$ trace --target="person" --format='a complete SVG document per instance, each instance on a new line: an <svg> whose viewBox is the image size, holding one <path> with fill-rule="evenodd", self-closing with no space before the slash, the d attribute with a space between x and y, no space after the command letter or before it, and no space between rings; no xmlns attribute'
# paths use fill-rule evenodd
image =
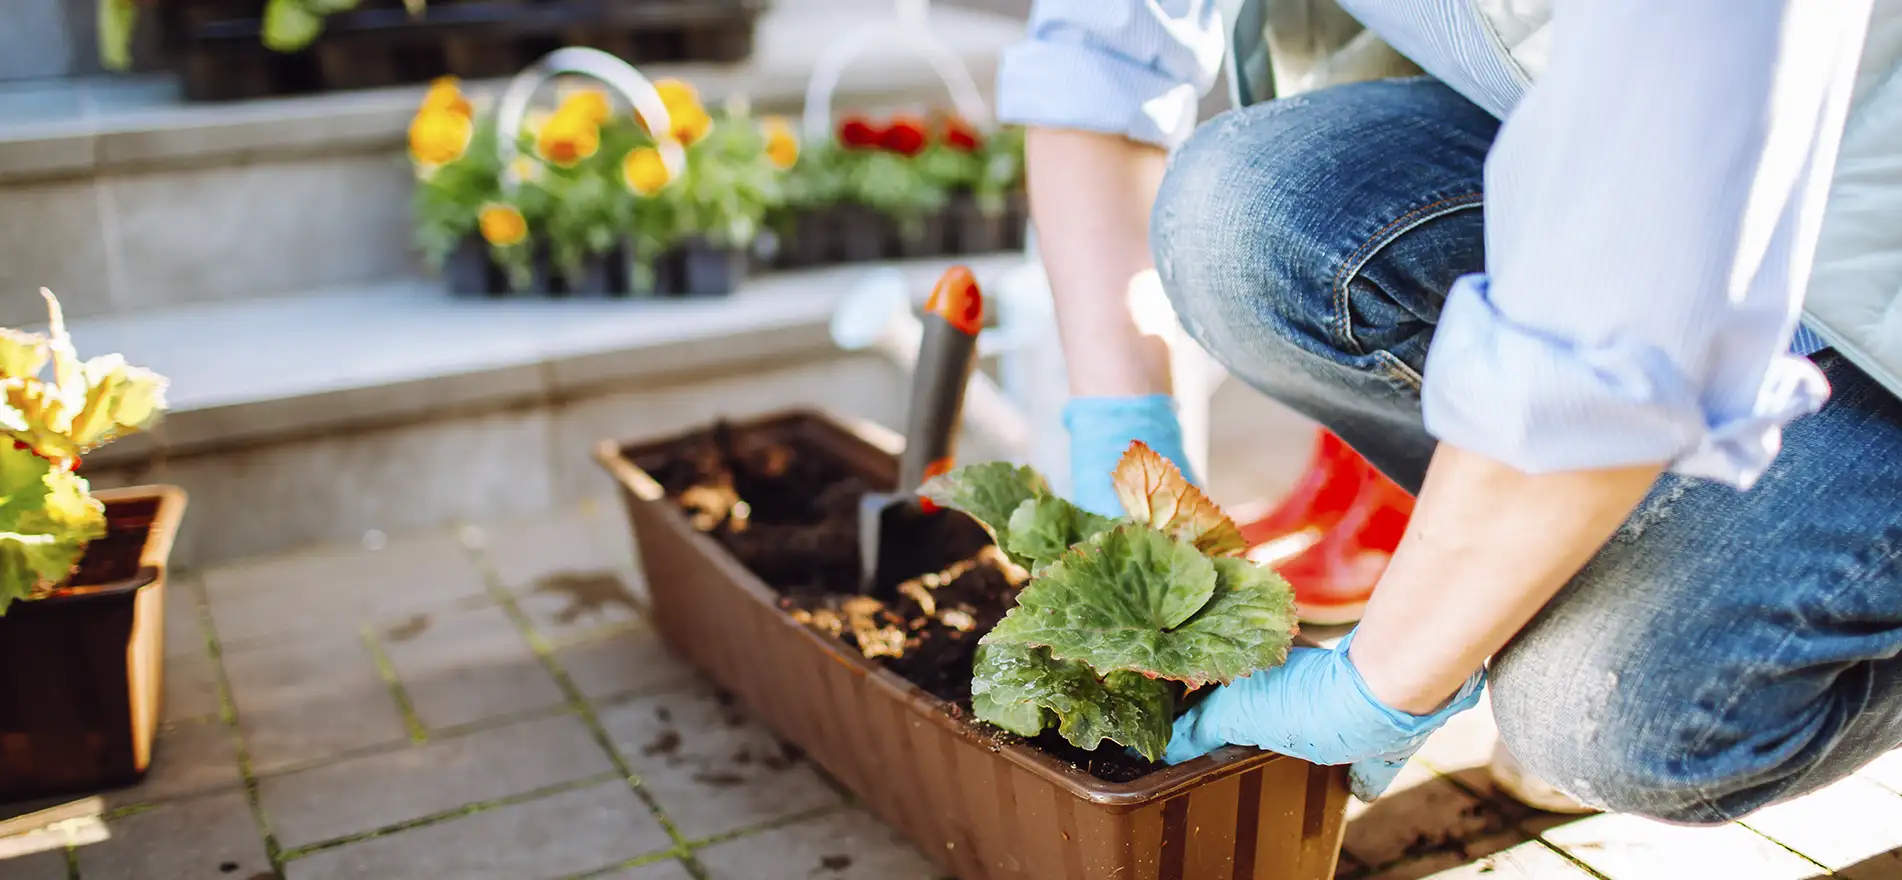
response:
<svg viewBox="0 0 1902 880"><path fill-rule="evenodd" d="M1529 774L1588 807L1692 824L1721 823L1838 780L1902 742L1902 314L1901 2L1522 0L1367 0L1218 3L1207 0L1037 0L1026 40L1005 52L998 79L999 118L1028 126L1028 188L1072 384L1066 411L1078 503L1114 513L1108 470L1132 439L1184 463L1162 342L1141 332L1127 305L1132 287L1159 278L1184 329L1235 376L1330 429L1418 499L1413 516L1358 625L1335 648L1295 648L1285 664L1220 686L1178 721L1166 758L1177 763L1231 742L1343 765L1363 799L1377 796L1430 733L1489 693L1503 743ZM1225 64L1236 108L1196 128L1196 104Z"/></svg>

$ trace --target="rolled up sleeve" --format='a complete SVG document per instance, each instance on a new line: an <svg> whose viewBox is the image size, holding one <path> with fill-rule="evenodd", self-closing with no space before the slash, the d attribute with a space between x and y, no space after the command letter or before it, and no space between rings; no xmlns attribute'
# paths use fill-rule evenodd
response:
<svg viewBox="0 0 1902 880"><path fill-rule="evenodd" d="M1857 58L1869 17L1869 2L1805 3L1794 0L1583 0L1557 3L1549 67L1508 117L1488 158L1486 173L1487 272L1458 280L1444 307L1427 362L1423 405L1427 427L1437 438L1532 473L1665 463L1675 471L1748 488L1778 454L1784 424L1821 407L1830 389L1817 367L1788 350L1798 322Z"/></svg>
<svg viewBox="0 0 1902 880"><path fill-rule="evenodd" d="M1195 123L1198 98L1213 85L1223 54L1223 28L1215 0L1036 0L1025 40L1003 52L997 83L998 117L1006 123L1077 129L1122 135L1144 142L1172 148L1184 141Z"/></svg>

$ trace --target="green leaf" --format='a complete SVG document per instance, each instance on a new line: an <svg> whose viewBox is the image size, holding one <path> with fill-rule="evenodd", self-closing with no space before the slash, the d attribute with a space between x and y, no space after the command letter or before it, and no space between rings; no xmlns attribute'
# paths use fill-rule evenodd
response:
<svg viewBox="0 0 1902 880"><path fill-rule="evenodd" d="M1010 515L1006 531L1008 545L1004 548L1012 557L1029 560L1025 567L1033 571L1057 560L1075 544L1080 543L1115 525L1117 521L1084 510L1064 499L1050 494L1027 499Z"/></svg>
<svg viewBox="0 0 1902 880"><path fill-rule="evenodd" d="M77 563L88 542L106 533L103 507L89 495L86 481L72 473L54 468L51 462L22 449L0 451L0 614L14 600L28 597L41 587L63 581Z"/></svg>
<svg viewBox="0 0 1902 880"><path fill-rule="evenodd" d="M962 511L986 526L1008 552L1006 541L1012 515L1027 500L1050 495L1047 481L1032 468L1003 462L987 462L960 467L927 481L919 490L922 495L940 506Z"/></svg>
<svg viewBox="0 0 1902 880"><path fill-rule="evenodd" d="M97 29L99 54L103 66L111 70L126 70L130 65L130 44L137 20L138 10L134 0L99 0Z"/></svg>
<svg viewBox="0 0 1902 880"><path fill-rule="evenodd" d="M309 45L323 31L324 15L310 8L301 0L269 0L263 13L262 42L271 50L285 53L298 51Z"/></svg>
<svg viewBox="0 0 1902 880"><path fill-rule="evenodd" d="M1106 739L1135 749L1151 761L1160 757L1170 738L1175 705L1167 684L1132 672L1115 672L1101 678L1081 662L1054 660L1046 649L1007 645L980 646L973 683L973 706L979 719L1024 736L1034 736L1055 720L1060 734L1072 745L1094 750Z"/></svg>
<svg viewBox="0 0 1902 880"><path fill-rule="evenodd" d="M1054 657L1083 661L1101 674L1124 670L1199 686L1209 682L1225 683L1243 674L1283 662L1293 629L1292 596L1284 581L1269 571L1239 559L1206 557L1190 545L1138 524L1127 524L1102 533L1038 573L1018 595L1018 605L983 640L985 644L1048 647Z"/></svg>

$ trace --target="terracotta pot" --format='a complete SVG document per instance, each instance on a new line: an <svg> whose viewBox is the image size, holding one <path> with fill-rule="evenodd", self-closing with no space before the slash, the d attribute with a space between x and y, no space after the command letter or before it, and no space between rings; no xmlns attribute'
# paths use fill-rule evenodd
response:
<svg viewBox="0 0 1902 880"><path fill-rule="evenodd" d="M164 607L169 553L188 499L182 490L173 486L146 486L95 493L106 504L108 534L89 545L73 584L44 599L14 603L0 619L0 801L105 789L138 783L147 771L161 708L164 656Z"/></svg>
<svg viewBox="0 0 1902 880"><path fill-rule="evenodd" d="M798 623L777 606L778 595L712 538L695 530L646 469L664 459L676 437L632 444L603 443L596 457L621 485L649 586L656 623L666 643L857 794L869 808L947 870L966 880L1321 880L1334 877L1348 798L1344 767L1322 767L1254 749L1233 747L1123 783L1108 783L1029 744L953 714L956 709L835 640ZM882 428L816 413L793 412L734 426L830 453L876 488L895 482L898 438Z"/></svg>

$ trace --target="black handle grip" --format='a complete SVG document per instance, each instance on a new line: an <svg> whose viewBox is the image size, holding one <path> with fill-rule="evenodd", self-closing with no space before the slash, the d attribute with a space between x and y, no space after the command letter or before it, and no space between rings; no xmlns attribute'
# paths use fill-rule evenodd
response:
<svg viewBox="0 0 1902 880"><path fill-rule="evenodd" d="M942 276L926 304L918 362L914 373L906 433L906 446L900 462L898 492L912 492L927 479L949 468L955 453L955 434L962 410L965 389L976 361L976 344L983 317L983 300L969 269L955 265Z"/></svg>

